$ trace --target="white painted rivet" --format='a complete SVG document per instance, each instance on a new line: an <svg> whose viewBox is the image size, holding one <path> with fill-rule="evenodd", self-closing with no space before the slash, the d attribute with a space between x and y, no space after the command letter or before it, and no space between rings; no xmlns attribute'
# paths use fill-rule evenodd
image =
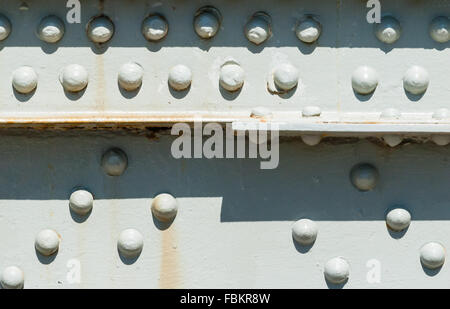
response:
<svg viewBox="0 0 450 309"><path fill-rule="evenodd" d="M259 118L266 117L272 115L271 111L268 108L260 106L252 109L251 113L251 117L255 118Z"/></svg>
<svg viewBox="0 0 450 309"><path fill-rule="evenodd" d="M162 15L154 14L149 16L143 21L142 26L142 32L145 38L149 41L159 41L163 39L167 35L168 31L168 24L166 19Z"/></svg>
<svg viewBox="0 0 450 309"><path fill-rule="evenodd" d="M319 37L321 33L321 27L320 23L313 18L312 17L308 17L298 23L295 30L296 35L298 39L305 43L310 43L308 44L315 42Z"/></svg>
<svg viewBox="0 0 450 309"><path fill-rule="evenodd" d="M324 271L325 276L326 280L330 282L335 284L339 284L343 283L348 279L349 275L349 265L347 261L341 257L336 257L331 259L325 264Z"/></svg>
<svg viewBox="0 0 450 309"><path fill-rule="evenodd" d="M151 210L154 216L159 220L163 222L169 222L173 220L177 214L178 208L178 204L176 199L172 195L165 193L163 193L156 196L152 201Z"/></svg>
<svg viewBox="0 0 450 309"><path fill-rule="evenodd" d="M437 135L432 135L431 138L434 143L440 146L445 146L449 144L450 142L450 135L436 134Z"/></svg>
<svg viewBox="0 0 450 309"><path fill-rule="evenodd" d="M378 75L375 69L371 67L367 66L360 66L353 72L351 80L352 82L352 86L355 91L360 94L369 94L373 92L376 88L378 84Z"/></svg>
<svg viewBox="0 0 450 309"><path fill-rule="evenodd" d="M82 90L87 86L88 82L88 73L84 67L80 65L76 64L72 64L67 66L61 71L60 76L60 81L65 90L71 92L78 92Z"/></svg>
<svg viewBox="0 0 450 309"><path fill-rule="evenodd" d="M432 117L437 120L441 120L449 117L449 110L446 108L440 108L433 113Z"/></svg>
<svg viewBox="0 0 450 309"><path fill-rule="evenodd" d="M105 43L109 41L112 37L114 33L114 26L112 22L108 17L104 16L98 16L90 20L87 27L87 33L90 40L95 43Z"/></svg>
<svg viewBox="0 0 450 309"><path fill-rule="evenodd" d="M429 33L432 39L439 43L445 43L449 41L450 39L450 31L449 33L450 25L450 19L444 16L440 16L435 18L434 18L431 23L429 29Z"/></svg>
<svg viewBox="0 0 450 309"><path fill-rule="evenodd" d="M245 73L241 66L237 63L233 61L229 61L222 65L220 72L220 78L219 80L220 86L226 90L231 92L239 90L243 86L245 77Z"/></svg>
<svg viewBox="0 0 450 309"><path fill-rule="evenodd" d="M122 150L117 148L113 148L105 152L102 157L101 164L104 170L108 175L113 176L121 176L127 167L128 163L128 159L126 155Z"/></svg>
<svg viewBox="0 0 450 309"><path fill-rule="evenodd" d="M270 37L271 33L271 20L269 15L263 12L256 12L251 18L248 22L245 27L245 34L248 40L254 44L258 45L266 41Z"/></svg>
<svg viewBox="0 0 450 309"><path fill-rule="evenodd" d="M168 79L169 85L174 89L178 91L181 91L186 89L190 86L192 79L192 75L191 71L187 66L179 64L171 68Z"/></svg>
<svg viewBox="0 0 450 309"><path fill-rule="evenodd" d="M431 269L435 269L440 267L444 264L445 260L445 256L446 254L445 249L440 243L434 242L429 242L422 246L420 250L420 259L423 265L428 268Z"/></svg>
<svg viewBox="0 0 450 309"><path fill-rule="evenodd" d="M427 71L422 67L415 65L408 69L405 73L403 80L404 89L412 94L417 95L424 93L426 91L429 84L429 75Z"/></svg>
<svg viewBox="0 0 450 309"><path fill-rule="evenodd" d="M396 231L401 231L409 227L411 221L411 217L410 213L406 210L402 208L398 208L390 210L386 216L386 223L391 230Z"/></svg>
<svg viewBox="0 0 450 309"><path fill-rule="evenodd" d="M368 191L373 189L376 185L379 177L377 169L371 165L366 163L362 163L355 166L351 169L350 176L351 181L355 188L361 191Z"/></svg>
<svg viewBox="0 0 450 309"><path fill-rule="evenodd" d="M0 41L2 41L6 39L9 35L11 31L11 24L9 20L6 16L2 15L0 15Z"/></svg>
<svg viewBox="0 0 450 309"><path fill-rule="evenodd" d="M292 227L292 235L295 241L296 241L300 244L306 246L310 245L314 243L317 237L318 232L318 228L317 224L313 221L309 219L303 219L296 221Z"/></svg>
<svg viewBox="0 0 450 309"><path fill-rule="evenodd" d="M221 21L221 15L219 11L214 7L206 6L207 7L200 8L195 15L194 22L194 29L198 36L204 39L209 39L215 36L219 29Z"/></svg>
<svg viewBox="0 0 450 309"><path fill-rule="evenodd" d="M75 190L71 195L69 199L69 203L70 209L74 212L79 215L85 215L90 212L93 207L93 200L94 200L93 196L89 191L83 190Z"/></svg>
<svg viewBox="0 0 450 309"><path fill-rule="evenodd" d="M49 256L55 253L59 248L60 240L60 236L56 231L49 229L45 229L38 233L36 237L35 242L35 247L38 252L45 256Z"/></svg>
<svg viewBox="0 0 450 309"><path fill-rule="evenodd" d="M144 243L143 241L143 237L141 233L135 229L125 229L120 233L117 244L118 249L121 254L126 257L135 257L139 255L143 248Z"/></svg>
<svg viewBox="0 0 450 309"><path fill-rule="evenodd" d="M301 138L304 143L310 146L314 146L319 144L322 138L321 135L307 134L305 135L301 135Z"/></svg>
<svg viewBox="0 0 450 309"><path fill-rule="evenodd" d="M59 41L63 37L65 30L64 23L61 19L56 16L48 16L42 19L38 27L37 34L40 39L45 42L50 43L55 43Z"/></svg>
<svg viewBox="0 0 450 309"><path fill-rule="evenodd" d="M288 91L292 89L297 86L298 81L299 77L299 70L292 65L287 63L283 63L285 64L281 64L276 67L273 73L273 77L275 85L280 89L284 91Z"/></svg>
<svg viewBox="0 0 450 309"><path fill-rule="evenodd" d="M380 118L385 119L397 119L401 117L401 115L400 111L395 108L387 108L383 110L380 115Z"/></svg>
<svg viewBox="0 0 450 309"><path fill-rule="evenodd" d="M398 145L403 141L403 137L401 135L395 134L387 134L382 136L383 139L386 144L391 147L394 147Z"/></svg>
<svg viewBox="0 0 450 309"><path fill-rule="evenodd" d="M119 85L124 89L128 91L133 91L137 89L141 86L143 78L144 72L142 66L134 62L129 62L122 65L119 71L118 78Z"/></svg>
<svg viewBox="0 0 450 309"><path fill-rule="evenodd" d="M22 66L14 71L12 75L12 83L15 90L20 93L26 94L32 92L37 86L38 81L38 77L35 71L32 67L26 66Z"/></svg>
<svg viewBox="0 0 450 309"><path fill-rule="evenodd" d="M305 106L302 110L302 116L305 117L317 117L321 115L321 108L317 106Z"/></svg>
<svg viewBox="0 0 450 309"><path fill-rule="evenodd" d="M395 42L400 38L401 32L401 27L399 21L395 18L391 16L385 16L381 18L381 22L375 24L375 34L378 39L382 42L386 44L391 44Z"/></svg>
<svg viewBox="0 0 450 309"><path fill-rule="evenodd" d="M19 267L15 266L9 266L4 269L1 276L0 280L0 284L3 289L22 289L24 285L24 273Z"/></svg>

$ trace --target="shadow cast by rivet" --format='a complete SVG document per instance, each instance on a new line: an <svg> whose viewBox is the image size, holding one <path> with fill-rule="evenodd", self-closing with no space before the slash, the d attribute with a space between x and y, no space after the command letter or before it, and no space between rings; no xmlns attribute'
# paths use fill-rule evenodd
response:
<svg viewBox="0 0 450 309"><path fill-rule="evenodd" d="M251 44L247 46L247 48L250 52L254 54L258 54L262 52L265 46L264 47L264 42L258 45L251 43Z"/></svg>
<svg viewBox="0 0 450 309"><path fill-rule="evenodd" d="M405 89L404 88L404 92L406 96L407 96L410 101L412 101L416 102L420 100L426 93L426 91L420 94L413 94L409 92Z"/></svg>
<svg viewBox="0 0 450 309"><path fill-rule="evenodd" d="M308 44L309 43L304 43L302 42L301 44L297 46L298 50L304 55L308 55L312 53L313 53L317 46L318 46L316 42Z"/></svg>
<svg viewBox="0 0 450 309"><path fill-rule="evenodd" d="M324 276L326 283L329 289L341 289L347 284L348 280L348 277L344 282L337 284L338 283L333 283L327 280L326 276Z"/></svg>
<svg viewBox="0 0 450 309"><path fill-rule="evenodd" d="M165 222L161 221L152 213L152 219L155 226L158 230L162 231L166 230L171 227L175 219L175 217L173 220Z"/></svg>
<svg viewBox="0 0 450 309"><path fill-rule="evenodd" d="M399 239L403 237L407 232L409 228L410 227L408 227L403 230L399 231L395 231L389 228L390 227L386 225L386 227L390 236L394 239Z"/></svg>
<svg viewBox="0 0 450 309"><path fill-rule="evenodd" d="M26 94L18 92L12 85L13 93L14 95L17 100L21 102L26 102L30 100L34 95L37 89L37 87L31 91L32 92Z"/></svg>
<svg viewBox="0 0 450 309"><path fill-rule="evenodd" d="M421 266L425 274L430 277L436 276L441 270L442 268L442 266L439 267L435 269L433 269L427 268L420 260Z"/></svg>
<svg viewBox="0 0 450 309"><path fill-rule="evenodd" d="M242 87L235 91L231 92L227 90L220 86L220 83L219 85L219 90L222 97L228 101L230 101L234 100L238 97L242 90Z"/></svg>
<svg viewBox="0 0 450 309"><path fill-rule="evenodd" d="M127 99L131 99L137 96L140 91L142 87L142 85L137 88L137 89L130 91L123 89L120 85L118 81L117 83L118 87L120 92L123 97Z"/></svg>
<svg viewBox="0 0 450 309"><path fill-rule="evenodd" d="M52 54L56 52L58 48L59 47L55 44L44 43L41 47L42 51L47 54Z"/></svg>
<svg viewBox="0 0 450 309"><path fill-rule="evenodd" d="M51 263L55 260L58 253L58 250L51 255L50 256L46 256L42 254L35 248L35 253L38 259L41 264L47 265Z"/></svg>
<svg viewBox="0 0 450 309"><path fill-rule="evenodd" d="M298 85L297 85L293 88L287 91L285 91L281 89L279 89L279 87L275 85L275 86L279 92L280 93L276 93L279 97L283 99L287 99L293 96L295 93L298 87Z"/></svg>
<svg viewBox="0 0 450 309"><path fill-rule="evenodd" d="M169 91L173 97L177 99L181 99L185 97L186 97L190 90L191 86L190 84L187 89L183 90L176 90L171 87L169 83L170 82L167 82Z"/></svg>
<svg viewBox="0 0 450 309"><path fill-rule="evenodd" d="M308 253L312 247L313 247L315 242L309 245L305 245L299 244L292 236L292 241L294 245L295 248L299 253L304 254Z"/></svg>
<svg viewBox="0 0 450 309"><path fill-rule="evenodd" d="M391 46L394 44L383 44L381 48L380 46L380 48L383 52L387 54L387 53L391 52L394 48L394 46Z"/></svg>
<svg viewBox="0 0 450 309"><path fill-rule="evenodd" d="M127 265L131 265L135 263L141 255L142 251L141 251L134 256L133 257L127 256L121 253L118 247L117 250L119 257L123 264Z"/></svg>
<svg viewBox="0 0 450 309"><path fill-rule="evenodd" d="M76 213L69 207L70 214L72 218L75 222L80 224L86 221L90 216L92 212L92 209L87 213L84 215L80 215Z"/></svg>
<svg viewBox="0 0 450 309"><path fill-rule="evenodd" d="M109 42L104 42L106 43L97 43L91 46L91 50L94 54L98 55L102 55L103 54L108 50L109 46L106 44Z"/></svg>
<svg viewBox="0 0 450 309"><path fill-rule="evenodd" d="M67 91L67 90L63 88L65 96L70 100L72 101L76 101L81 98L84 94L87 88L86 86L83 90L76 92Z"/></svg>
<svg viewBox="0 0 450 309"><path fill-rule="evenodd" d="M161 41L159 41L152 43L153 42L149 42L149 43L146 47L149 51L153 52L157 52L161 50L162 46Z"/></svg>
<svg viewBox="0 0 450 309"><path fill-rule="evenodd" d="M357 92L353 89L353 92L355 96L359 101L364 102L369 101L373 96L375 92L375 90L370 93L366 94L361 94Z"/></svg>

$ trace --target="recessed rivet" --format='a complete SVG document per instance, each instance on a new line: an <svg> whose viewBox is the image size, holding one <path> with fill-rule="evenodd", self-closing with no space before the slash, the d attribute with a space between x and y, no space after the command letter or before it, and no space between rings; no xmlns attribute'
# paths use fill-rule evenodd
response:
<svg viewBox="0 0 450 309"><path fill-rule="evenodd" d="M49 256L56 252L59 248L60 241L60 237L56 231L49 229L45 229L38 233L36 237L35 242L35 247L38 252L45 256Z"/></svg>
<svg viewBox="0 0 450 309"><path fill-rule="evenodd" d="M141 252L143 248L144 243L143 242L143 237L141 233L135 229L125 229L120 233L117 244L118 249L121 254L129 258L138 256Z"/></svg>
<svg viewBox="0 0 450 309"><path fill-rule="evenodd" d="M420 259L423 265L428 268L431 269L435 269L440 267L444 264L445 260L445 256L446 254L445 249L440 243L434 242L429 242L422 246L420 250Z"/></svg>
<svg viewBox="0 0 450 309"><path fill-rule="evenodd" d="M350 178L352 183L358 190L363 191L368 191L373 189L376 185L379 177L377 169L371 165L366 163L362 163L354 166L351 170L350 174Z"/></svg>
<svg viewBox="0 0 450 309"><path fill-rule="evenodd" d="M0 284L3 289L22 289L24 285L24 273L19 267L15 266L9 266L4 269L1 276L0 280Z"/></svg>
<svg viewBox="0 0 450 309"><path fill-rule="evenodd" d="M437 120L441 120L449 117L449 110L445 108L440 108L433 113L432 117Z"/></svg>
<svg viewBox="0 0 450 309"><path fill-rule="evenodd" d="M45 42L50 43L55 43L59 41L63 37L65 30L64 23L59 17L51 15L53 16L48 16L42 19L38 27L37 34L40 39Z"/></svg>
<svg viewBox="0 0 450 309"><path fill-rule="evenodd" d="M321 27L320 23L313 18L309 16L308 17L298 23L295 30L296 35L298 39L305 43L312 43L316 41L319 37L321 33Z"/></svg>
<svg viewBox="0 0 450 309"><path fill-rule="evenodd" d="M124 89L128 91L133 91L137 89L141 86L143 78L144 72L142 66L134 62L129 62L122 65L119 71L118 78L118 82L120 86Z"/></svg>
<svg viewBox="0 0 450 309"><path fill-rule="evenodd" d="M397 119L401 117L401 115L400 111L395 108L387 108L383 110L380 115L380 118L387 119Z"/></svg>
<svg viewBox="0 0 450 309"><path fill-rule="evenodd" d="M347 261L341 257L337 257L330 259L325 265L324 269L324 273L326 280L330 282L335 284L339 284L343 283L348 279L349 275L349 265Z"/></svg>
<svg viewBox="0 0 450 309"><path fill-rule="evenodd" d="M297 68L290 64L285 63L277 66L273 72L273 77L275 86L284 91L288 91L292 89L297 86L298 81L299 77L299 72Z"/></svg>
<svg viewBox="0 0 450 309"><path fill-rule="evenodd" d="M198 36L204 39L209 39L215 36L219 29L222 17L220 13L216 8L210 6L206 6L201 8L196 12L194 20L194 29Z"/></svg>
<svg viewBox="0 0 450 309"><path fill-rule="evenodd" d="M270 37L271 33L271 19L269 15L263 12L256 12L251 18L248 22L245 27L245 34L248 40L254 44L258 45L266 41Z"/></svg>
<svg viewBox="0 0 450 309"><path fill-rule="evenodd" d="M380 23L375 24L375 34L378 39L382 42L387 44L391 44L395 42L400 38L401 32L401 28L400 24L397 19L391 16L383 16Z"/></svg>
<svg viewBox="0 0 450 309"><path fill-rule="evenodd" d="M60 81L65 90L71 92L78 92L82 90L87 86L88 82L88 73L84 67L80 65L76 64L72 64L67 66L61 71L60 76Z"/></svg>
<svg viewBox="0 0 450 309"><path fill-rule="evenodd" d="M38 77L35 71L32 67L26 66L22 66L14 71L12 75L12 83L15 90L20 93L26 94L31 92L37 87Z"/></svg>
<svg viewBox="0 0 450 309"><path fill-rule="evenodd" d="M95 43L105 43L109 41L112 37L114 33L114 26L112 22L108 17L104 16L98 16L90 20L87 27L87 33L90 40Z"/></svg>
<svg viewBox="0 0 450 309"><path fill-rule="evenodd" d="M83 190L75 190L71 195L69 199L69 203L70 209L74 212L79 215L85 215L91 211L93 206L93 200L94 200L93 196L89 191Z"/></svg>
<svg viewBox="0 0 450 309"><path fill-rule="evenodd" d="M444 16L441 16L434 18L431 23L429 29L429 33L432 39L440 43L445 43L450 40L450 35L449 31L450 27L450 23L449 18L448 18Z"/></svg>
<svg viewBox="0 0 450 309"><path fill-rule="evenodd" d="M270 116L272 115L271 111L268 108L260 106L252 109L251 114L250 116L254 118L260 118Z"/></svg>
<svg viewBox="0 0 450 309"><path fill-rule="evenodd" d="M226 90L231 92L239 90L243 86L245 77L245 73L241 66L237 63L233 61L228 61L224 64L223 64L220 70L220 81L219 79L220 86Z"/></svg>
<svg viewBox="0 0 450 309"><path fill-rule="evenodd" d="M387 134L382 137L385 143L391 147L394 147L398 145L402 142L403 138L401 135L391 134Z"/></svg>
<svg viewBox="0 0 450 309"><path fill-rule="evenodd" d="M172 195L165 193L163 193L156 196L153 200L151 206L151 210L154 216L159 220L163 222L169 222L173 220L177 214L178 208L178 204L176 199Z"/></svg>
<svg viewBox="0 0 450 309"><path fill-rule="evenodd" d="M429 76L427 71L422 67L415 65L408 69L405 73L403 80L404 89L412 94L417 95L424 93L426 91L429 84Z"/></svg>
<svg viewBox="0 0 450 309"><path fill-rule="evenodd" d="M369 94L373 92L376 88L378 84L378 75L375 69L371 67L367 66L360 66L353 72L351 80L352 82L352 86L355 91L360 94Z"/></svg>
<svg viewBox="0 0 450 309"><path fill-rule="evenodd" d="M166 19L162 15L154 14L149 16L143 21L142 26L142 32L145 38L149 41L159 41L163 39L167 35L168 31L168 24Z"/></svg>
<svg viewBox="0 0 450 309"><path fill-rule="evenodd" d="M309 219L301 219L294 223L292 227L292 235L295 241L296 241L300 244L306 246L313 244L317 238L318 230L317 224L313 221Z"/></svg>
<svg viewBox="0 0 450 309"><path fill-rule="evenodd" d="M390 210L386 216L386 221L387 225L391 230L396 231L401 231L409 227L411 221L411 217L410 213L406 210L402 208L398 208Z"/></svg>
<svg viewBox="0 0 450 309"><path fill-rule="evenodd" d="M179 64L171 68L168 79L169 85L174 89L178 91L181 91L186 89L190 86L192 79L192 75L191 71L187 66Z"/></svg>
<svg viewBox="0 0 450 309"><path fill-rule="evenodd" d="M305 135L301 135L301 138L304 143L310 146L314 146L320 143L321 139L322 139L321 135L307 134Z"/></svg>
<svg viewBox="0 0 450 309"><path fill-rule="evenodd" d="M2 41L6 39L9 35L11 31L11 24L9 20L6 16L0 14L0 41Z"/></svg>
<svg viewBox="0 0 450 309"><path fill-rule="evenodd" d="M128 163L128 159L126 155L122 150L117 148L112 148L114 149L110 149L103 154L101 162L103 168L106 173L111 176L121 176L127 167Z"/></svg>
<svg viewBox="0 0 450 309"><path fill-rule="evenodd" d="M305 106L302 110L302 116L305 117L317 117L321 115L321 108L317 106Z"/></svg>
<svg viewBox="0 0 450 309"><path fill-rule="evenodd" d="M449 135L435 134L437 135L432 135L431 138L434 143L440 146L445 146L449 144L450 142L450 135Z"/></svg>

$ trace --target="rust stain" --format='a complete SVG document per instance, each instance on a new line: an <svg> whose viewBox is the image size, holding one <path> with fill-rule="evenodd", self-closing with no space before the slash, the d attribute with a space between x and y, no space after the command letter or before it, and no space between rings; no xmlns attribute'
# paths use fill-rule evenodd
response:
<svg viewBox="0 0 450 309"><path fill-rule="evenodd" d="M95 103L98 108L101 112L105 110L105 87L104 68L104 64L103 55L97 55L96 58L96 67L97 81L95 99Z"/></svg>
<svg viewBox="0 0 450 309"><path fill-rule="evenodd" d="M162 252L160 268L160 275L159 288L167 289L172 288L180 288L181 282L179 257L177 247L178 246L175 228L173 226L165 230L161 231L162 236L161 241L161 248Z"/></svg>

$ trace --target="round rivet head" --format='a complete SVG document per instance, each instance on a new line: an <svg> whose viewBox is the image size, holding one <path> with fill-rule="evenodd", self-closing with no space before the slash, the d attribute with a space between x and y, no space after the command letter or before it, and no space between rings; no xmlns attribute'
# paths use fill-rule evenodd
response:
<svg viewBox="0 0 450 309"><path fill-rule="evenodd" d="M129 258L138 256L141 252L143 248L144 243L143 241L143 237L141 233L135 229L126 229L121 232L118 239L117 246L120 253L124 256Z"/></svg>
<svg viewBox="0 0 450 309"><path fill-rule="evenodd" d="M295 31L297 38L303 42L308 44L313 43L318 39L321 33L321 27L320 23L313 18L312 17L308 17L298 23L296 27Z"/></svg>
<svg viewBox="0 0 450 309"><path fill-rule="evenodd" d="M450 142L450 135L435 134L437 135L431 135L431 140L437 145L441 146L445 146L449 144Z"/></svg>
<svg viewBox="0 0 450 309"><path fill-rule="evenodd" d="M449 41L450 37L450 22L449 18L448 18L444 16L441 16L434 18L431 23L429 29L429 33L432 39L439 43L445 43Z"/></svg>
<svg viewBox="0 0 450 309"><path fill-rule="evenodd" d="M15 266L9 266L3 270L0 280L0 284L3 289L22 289L24 285L24 273L19 267Z"/></svg>
<svg viewBox="0 0 450 309"><path fill-rule="evenodd" d="M411 217L410 213L406 210L402 208L398 208L390 210L386 216L386 223L389 228L394 231L401 231L409 227L409 226L411 222Z"/></svg>
<svg viewBox="0 0 450 309"><path fill-rule="evenodd" d="M69 199L69 203L70 209L74 212L79 215L85 215L91 211L93 207L93 200L94 200L93 196L89 191L83 190L77 190L72 193Z"/></svg>
<svg viewBox="0 0 450 309"><path fill-rule="evenodd" d="M255 118L260 118L267 117L272 115L272 112L268 108L261 106L257 106L259 107L254 107L251 111L250 117Z"/></svg>
<svg viewBox="0 0 450 309"><path fill-rule="evenodd" d="M154 198L151 206L151 210L154 216L159 220L163 222L168 222L172 221L175 217L177 213L178 209L178 204L176 199L172 195L165 193L163 193L158 195Z"/></svg>
<svg viewBox="0 0 450 309"><path fill-rule="evenodd" d="M40 39L45 42L50 43L55 43L59 41L63 37L65 29L63 21L59 18L55 16L48 16L43 18L40 23L38 27L37 34Z"/></svg>
<svg viewBox="0 0 450 309"><path fill-rule="evenodd" d="M271 35L271 19L269 15L263 12L256 12L251 18L248 22L245 27L245 34L248 40L253 43L257 45L261 44L267 40Z"/></svg>
<svg viewBox="0 0 450 309"><path fill-rule="evenodd" d="M405 72L403 79L403 83L405 90L412 94L416 95L420 95L426 91L429 84L429 75L427 71L422 67L414 65Z"/></svg>
<svg viewBox="0 0 450 309"><path fill-rule="evenodd" d="M296 87L298 82L299 76L299 72L297 68L290 64L284 63L276 67L273 73L273 77L275 85L280 89L284 91L288 91Z"/></svg>
<svg viewBox="0 0 450 309"><path fill-rule="evenodd" d="M60 239L60 235L58 235L58 233L53 230L49 229L45 229L38 233L35 240L35 247L38 252L45 256L49 256L53 254L59 249Z"/></svg>
<svg viewBox="0 0 450 309"><path fill-rule="evenodd" d="M194 22L194 29L198 36L204 39L209 39L215 36L219 29L221 21L221 15L219 11L213 7L208 6L199 9L195 15Z"/></svg>
<svg viewBox="0 0 450 309"><path fill-rule="evenodd" d="M174 89L178 91L181 91L186 89L190 86L192 79L192 75L191 71L187 66L179 64L171 68L168 79L169 85Z"/></svg>
<svg viewBox="0 0 450 309"><path fill-rule="evenodd" d="M108 17L104 16L95 17L89 21L87 28L87 33L90 40L95 43L105 43L109 41L112 37L114 33L114 26L112 22Z"/></svg>
<svg viewBox="0 0 450 309"><path fill-rule="evenodd" d="M394 147L398 145L403 141L403 137L401 135L395 134L385 134L387 135L383 135L382 138L387 145L391 147Z"/></svg>
<svg viewBox="0 0 450 309"><path fill-rule="evenodd" d="M301 219L294 223L293 227L292 228L292 235L295 241L302 245L307 246L313 244L317 238L318 230L317 224L313 221L309 219Z"/></svg>
<svg viewBox="0 0 450 309"><path fill-rule="evenodd" d="M335 284L339 284L343 283L348 279L349 275L349 265L347 261L341 257L337 257L330 259L325 265L324 269L324 273L326 280L330 282Z"/></svg>
<svg viewBox="0 0 450 309"><path fill-rule="evenodd" d="M8 18L3 15L0 14L0 41L2 41L6 39L9 35L11 31L11 24Z"/></svg>
<svg viewBox="0 0 450 309"><path fill-rule="evenodd" d="M307 134L305 135L301 135L301 138L303 142L307 145L312 146L318 145L320 142L322 138L322 136L320 135L311 134Z"/></svg>
<svg viewBox="0 0 450 309"><path fill-rule="evenodd" d="M385 16L381 18L381 22L375 24L375 34L378 39L382 42L386 44L392 44L397 41L400 37L401 33L401 27L399 21L395 18L391 16Z"/></svg>
<svg viewBox="0 0 450 309"><path fill-rule="evenodd" d="M401 113L398 109L394 108L385 108L380 114L380 118L385 119L397 119L401 117Z"/></svg>
<svg viewBox="0 0 450 309"><path fill-rule="evenodd" d="M423 265L428 268L431 269L436 269L440 267L444 264L445 260L445 256L446 254L445 249L440 243L434 242L429 242L421 247L420 252L420 259Z"/></svg>
<svg viewBox="0 0 450 309"><path fill-rule="evenodd" d="M305 117L317 117L321 115L321 108L317 106L305 106L302 110L302 116Z"/></svg>
<svg viewBox="0 0 450 309"><path fill-rule="evenodd" d="M245 75L244 71L238 63L231 61L226 63L221 67L220 72L219 82L221 87L228 91L233 92L238 90L242 87L244 83Z"/></svg>
<svg viewBox="0 0 450 309"><path fill-rule="evenodd" d="M168 24L166 19L162 15L154 14L149 16L143 21L142 26L142 32L144 36L148 41L152 41L154 42L159 41L165 38L168 32Z"/></svg>
<svg viewBox="0 0 450 309"><path fill-rule="evenodd" d="M122 175L126 168L128 164L128 160L126 154L122 150L117 148L114 148L107 151L103 154L101 163L104 170L109 176L118 176Z"/></svg>
<svg viewBox="0 0 450 309"><path fill-rule="evenodd" d="M72 64L67 66L61 71L60 76L60 81L65 90L69 92L78 92L82 90L87 87L88 81L88 73L84 67L80 65L76 64Z"/></svg>
<svg viewBox="0 0 450 309"><path fill-rule="evenodd" d="M359 164L355 166L351 169L350 176L350 180L354 187L361 191L367 191L372 190L376 186L378 179L378 172L375 167L366 163L362 163L364 164Z"/></svg>
<svg viewBox="0 0 450 309"><path fill-rule="evenodd" d="M27 66L23 66L15 70L12 75L12 83L15 90L20 93L25 94L32 92L37 86L38 78L37 74L32 67Z"/></svg>
<svg viewBox="0 0 450 309"><path fill-rule="evenodd" d="M369 94L373 92L376 88L378 84L378 75L375 69L368 66L359 66L353 73L351 78L352 84L354 91L360 94Z"/></svg>
<svg viewBox="0 0 450 309"><path fill-rule="evenodd" d="M141 86L143 78L144 72L142 66L138 64L133 62L129 62L122 65L119 71L118 78L118 82L120 86L124 89L128 91L133 91L137 89Z"/></svg>

